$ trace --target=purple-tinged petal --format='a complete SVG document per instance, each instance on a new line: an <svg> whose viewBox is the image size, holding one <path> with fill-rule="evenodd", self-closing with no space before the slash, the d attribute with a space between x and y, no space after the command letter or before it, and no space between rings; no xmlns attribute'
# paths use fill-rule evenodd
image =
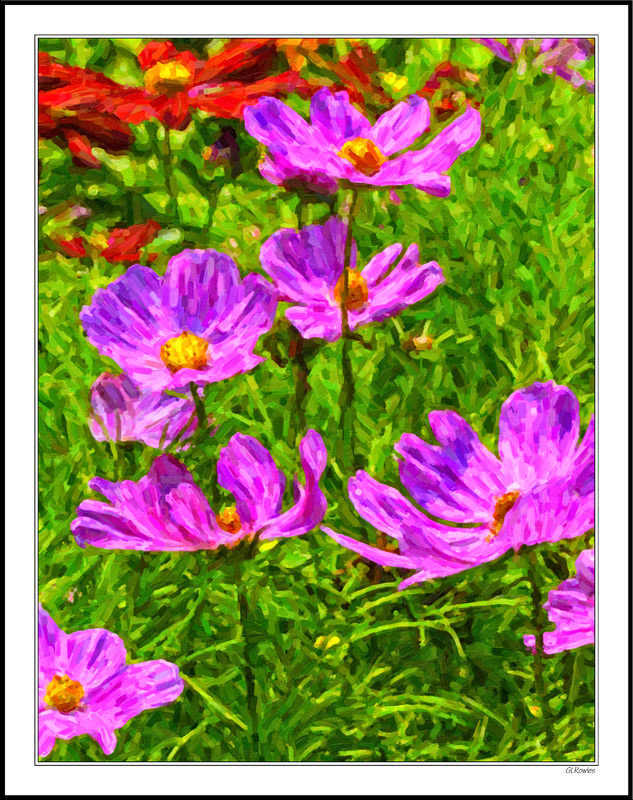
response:
<svg viewBox="0 0 633 800"><path fill-rule="evenodd" d="M533 41L525 38L508 38L507 41L508 46L514 51L515 58L518 58L520 56L524 46L526 42Z"/></svg>
<svg viewBox="0 0 633 800"><path fill-rule="evenodd" d="M312 125L327 141L339 148L345 141L359 137L367 137L371 129L371 125L364 115L350 103L348 93L344 91L332 93L328 88L324 87L315 93L311 101L310 114Z"/></svg>
<svg viewBox="0 0 633 800"><path fill-rule="evenodd" d="M434 411L429 414L429 421L434 434L441 446L431 446L413 434L404 434L394 449L403 456L399 469L402 483L421 506L434 515L459 523L472 522L488 523L492 520L495 507L495 497L504 493L510 481L500 461L482 444L473 428L454 411Z"/></svg>
<svg viewBox="0 0 633 800"><path fill-rule="evenodd" d="M125 665L126 649L123 641L119 636L104 629L90 629L66 635L66 651L63 663L58 665L70 679L80 682L86 691L101 684Z"/></svg>
<svg viewBox="0 0 633 800"><path fill-rule="evenodd" d="M515 391L503 404L499 424L499 453L506 469L515 481L526 490L537 481L563 474L568 470L579 436L579 405L576 396L567 387L556 385L553 380L546 383L536 383L526 388Z"/></svg>
<svg viewBox="0 0 633 800"><path fill-rule="evenodd" d="M213 547L218 535L213 526L190 529L176 516L172 516L173 509L177 504L184 486L196 487L188 470L172 456L162 455L155 459L149 473L137 482L129 481L114 484L98 479L91 481L91 487L97 490L105 489L109 503L90 500L83 501L77 509L77 518L71 522L71 530L78 545L82 547L87 544L108 549L128 549L148 551L172 551L205 549ZM208 507L208 503L198 489L198 504ZM210 508L206 515L199 512L197 519L210 518Z"/></svg>
<svg viewBox="0 0 633 800"><path fill-rule="evenodd" d="M117 376L104 372L91 386L91 399L92 415L89 421L91 433L97 441L141 441L150 447L159 448L161 441L167 446L178 434L183 443L192 435L197 426L194 402L190 399L185 399L137 387L125 373ZM185 426L187 431L180 435Z"/></svg>
<svg viewBox="0 0 633 800"><path fill-rule="evenodd" d="M545 38L541 40L540 51L542 52L549 51L558 45L560 39L556 38Z"/></svg>
<svg viewBox="0 0 633 800"><path fill-rule="evenodd" d="M427 175L437 176L449 169L460 155L473 147L481 136L481 119L479 111L469 105L463 114L451 123L433 138L429 144L421 150L408 152L384 164L380 172L382 184L388 183L392 177L397 178L406 174L411 176L418 175L420 180L411 181L417 184L425 180Z"/></svg>
<svg viewBox="0 0 633 800"><path fill-rule="evenodd" d="M300 535L310 531L321 522L327 509L327 501L319 486L319 481L327 463L327 452L322 438L316 431L309 429L301 441L300 446L301 462L305 477L304 487L295 482L297 497L295 505L290 509L266 526L264 530L260 535L260 539L268 539Z"/></svg>
<svg viewBox="0 0 633 800"><path fill-rule="evenodd" d="M512 63L514 61L514 57L510 53L506 46L496 39L490 38L474 38L473 41L483 45L493 52L498 57L504 60L504 61Z"/></svg>
<svg viewBox="0 0 633 800"><path fill-rule="evenodd" d="M174 329L180 332L188 331L204 338L212 331L220 320L233 309L234 305L242 299L244 290L241 284L238 269L230 257L215 250L195 250L187 249L170 259L163 281L163 301L165 308L170 310Z"/></svg>
<svg viewBox="0 0 633 800"><path fill-rule="evenodd" d="M263 144L270 147L280 146L291 147L297 144L310 143L314 141L314 133L309 124L296 112L283 102L273 97L263 97L254 105L244 109L244 121L247 132L257 140Z"/></svg>
<svg viewBox="0 0 633 800"><path fill-rule="evenodd" d="M585 645L594 643L594 620L595 616L594 595L594 549L582 551L576 563L576 577L565 581L556 589L549 592L548 600L544 605L550 621L555 624L555 631L545 632L543 636L544 651L548 654L558 653ZM535 635L528 635L523 637L525 646L534 651L536 643Z"/></svg>
<svg viewBox="0 0 633 800"><path fill-rule="evenodd" d="M426 100L413 94L405 101L399 103L392 109L382 114L372 128L369 137L385 155L391 155L410 146L428 129L430 122L430 109Z"/></svg>
<svg viewBox="0 0 633 800"><path fill-rule="evenodd" d="M285 158L282 153L277 152L264 157L259 166L260 172L264 178L275 185L284 186L290 189L304 188L320 194L332 194L338 191L338 182L322 172L309 173L294 165Z"/></svg>
<svg viewBox="0 0 633 800"><path fill-rule="evenodd" d="M382 566L389 566L398 567L406 569L412 569L416 567L416 562L410 558L396 553L383 550L373 546L368 545L345 535L337 533L328 527L322 526L320 529L342 546L357 553L367 559Z"/></svg>
<svg viewBox="0 0 633 800"><path fill-rule="evenodd" d="M594 505L593 494L585 496L580 495L576 487L564 478L559 478L533 488L520 496L513 507L508 512L503 523L502 534L509 542L510 546L517 550L523 545L531 545L546 542L554 542L583 535L594 527Z"/></svg>
<svg viewBox="0 0 633 800"><path fill-rule="evenodd" d="M361 274L370 289L381 280L398 257L402 251L403 245L395 243L389 246L372 258L363 269Z"/></svg>
<svg viewBox="0 0 633 800"><path fill-rule="evenodd" d="M262 246L260 253L260 260L263 268L272 279L284 298L290 301L305 302L312 302L318 298L327 299L343 269L347 224L333 216L324 225L308 225L298 231L291 229L282 229L273 234Z"/></svg>
<svg viewBox="0 0 633 800"><path fill-rule="evenodd" d="M595 441L594 443L594 418L593 414L580 445L576 451L573 460L569 477L571 483L582 496L593 495L595 486L594 469Z"/></svg>
<svg viewBox="0 0 633 800"><path fill-rule="evenodd" d="M273 324L278 302L274 287L261 276L251 273L244 280L243 284L242 297L217 325L210 337L212 366L218 343L230 343L232 348L248 351L252 350L260 336L270 330Z"/></svg>
<svg viewBox="0 0 633 800"><path fill-rule="evenodd" d="M236 500L236 509L242 523L254 532L280 513L286 477L277 467L268 450L256 438L238 433L231 437L227 446L222 448L217 466L218 483L233 494Z"/></svg>
<svg viewBox="0 0 633 800"><path fill-rule="evenodd" d="M65 654L65 643L67 636L57 625L49 614L43 608L40 603L38 614L38 657L40 669L50 670L54 670Z"/></svg>
<svg viewBox="0 0 633 800"><path fill-rule="evenodd" d="M380 321L398 314L410 305L420 301L445 281L442 270L435 261L420 265L417 245L411 245L400 262L384 280L370 289L368 303L363 309L349 312L349 323L352 330L359 326L374 321Z"/></svg>
<svg viewBox="0 0 633 800"><path fill-rule="evenodd" d="M322 338L330 342L338 340L342 334L342 316L340 307L333 305L322 305L312 304L308 306L294 306L286 310L285 316L297 329L303 338Z"/></svg>
<svg viewBox="0 0 633 800"><path fill-rule="evenodd" d="M51 708L39 712L39 757L45 757L50 754L56 739L68 740L83 734L88 734L100 745L106 755L110 755L114 752L117 742L113 729L100 715L89 710L77 711L69 713L62 713L55 709Z"/></svg>
<svg viewBox="0 0 633 800"><path fill-rule="evenodd" d="M144 710L156 708L174 702L184 690L184 683L175 664L162 660L156 660L126 666L102 685L86 695L86 704L114 728L119 728Z"/></svg>
<svg viewBox="0 0 633 800"><path fill-rule="evenodd" d="M377 481L364 471L358 471L348 482L348 491L350 499L359 515L377 529L401 541L409 534L415 534L424 524L427 518L419 511L398 490Z"/></svg>
<svg viewBox="0 0 633 800"><path fill-rule="evenodd" d="M161 340L161 333L167 330L165 317L161 302L161 279L150 268L134 265L105 289L98 289L93 296L90 306L84 306L80 313L80 318L89 340L103 355L107 355L123 366L130 353L135 354L138 371L163 368L156 345Z"/></svg>

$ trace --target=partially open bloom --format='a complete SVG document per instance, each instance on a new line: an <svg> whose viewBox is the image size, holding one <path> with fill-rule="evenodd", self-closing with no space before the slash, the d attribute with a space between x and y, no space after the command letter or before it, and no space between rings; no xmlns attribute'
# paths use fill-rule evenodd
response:
<svg viewBox="0 0 633 800"><path fill-rule="evenodd" d="M54 747L56 739L68 740L85 733L97 741L107 756L113 753L117 743L115 731L146 709L156 708L174 702L183 691L184 683L175 664L162 660L149 661L126 665L126 648L120 637L104 629L89 629L69 634L63 632L40 604L39 610L38 637L39 675L38 686L39 757L47 757Z"/></svg>
<svg viewBox="0 0 633 800"><path fill-rule="evenodd" d="M485 38L476 38L475 41L487 47L498 57L507 62L511 63L525 57L525 47L535 48L536 54L533 60L534 65L540 67L544 74L555 74L576 86L585 85L586 91L594 92L594 83L585 79L576 67L586 61L594 52L594 43L592 39L574 38L547 38L541 39L509 38L505 40Z"/></svg>
<svg viewBox="0 0 633 800"><path fill-rule="evenodd" d="M594 600L595 583L594 568L594 548L583 550L576 561L576 576L561 583L558 588L549 592L549 597L543 608L547 610L549 619L556 626L554 631L543 633L543 649L546 654L558 653L585 645L594 643L594 619L595 615ZM524 635L524 645L533 651L537 645L535 635Z"/></svg>
<svg viewBox="0 0 633 800"><path fill-rule="evenodd" d="M302 81L293 70L277 75L267 75L275 60L276 46L274 39L233 39L207 59L200 59L189 51L178 51L170 41L151 42L139 54L139 63L144 72L144 88L131 90L115 99L111 107L121 120L135 124L151 118L157 118L170 128L183 129L190 123L192 110L199 109L220 118L241 118L244 107L263 95L288 94Z"/></svg>
<svg viewBox="0 0 633 800"><path fill-rule="evenodd" d="M459 156L473 146L480 137L481 122L479 112L470 107L457 119L444 129L422 150L410 151L392 158L397 153L411 146L429 127L430 113L427 101L415 95L380 116L373 126L361 112L351 104L347 92L332 93L325 87L313 96L310 109L311 125L282 101L265 96L254 106L245 110L244 117L247 131L270 150L259 169L270 182L281 184L289 180L302 181L322 192L335 192L339 181L343 179L352 183L378 186L413 185L430 194L443 197L450 193L450 178L445 174Z"/></svg>
<svg viewBox="0 0 633 800"><path fill-rule="evenodd" d="M347 223L332 217L324 225L310 225L299 230L283 229L276 232L263 245L260 252L262 266L276 284L281 300L297 304L286 310L286 317L299 331L304 338L320 337L330 341L336 341L342 335L342 302L344 257ZM410 245L401 260L396 264L404 246L394 243L375 256L361 269L356 267L356 247L352 247L352 268L349 273L346 307L350 329L395 316L407 307L422 300L444 281L442 270L435 261L420 265L417 245Z"/></svg>
<svg viewBox="0 0 633 800"><path fill-rule="evenodd" d="M381 565L417 570L415 574L401 583L400 588L429 579L451 575L495 559L513 548L580 536L594 526L594 428L593 417L580 445L579 401L570 390L551 381L515 391L503 404L500 418L499 459L482 444L473 428L454 411L436 411L429 413L429 422L440 446L431 446L413 434L404 434L394 449L403 457L399 464L400 478L412 496L428 513L469 527L454 527L431 520L400 492L360 470L348 483L349 496L359 514L377 529L397 539L399 553L383 551L323 527L337 542Z"/></svg>
<svg viewBox="0 0 633 800"><path fill-rule="evenodd" d="M39 53L38 86L38 133L43 139L64 138L69 147L76 166L99 168L102 164L92 153L92 146L99 146L109 152L118 153L128 150L134 137L128 125L117 117L111 110L112 99L126 90L102 74L89 70L58 63L45 53Z"/></svg>
<svg viewBox="0 0 633 800"><path fill-rule="evenodd" d="M87 544L108 549L128 549L148 551L189 551L233 546L246 537L267 539L299 535L309 532L323 519L327 503L318 483L325 467L327 455L321 436L310 429L300 443L301 462L305 477L303 486L295 476L295 504L286 511L281 510L286 477L277 467L270 454L256 438L236 433L221 451L217 466L218 484L233 494L236 504L214 511L184 465L170 455L162 455L155 459L148 475L138 480L115 483L96 477L89 482L90 488L104 496L107 501L84 500L77 509L77 517L70 526L77 543L83 547Z"/></svg>
<svg viewBox="0 0 633 800"><path fill-rule="evenodd" d="M151 268L134 265L105 289L96 290L90 306L83 307L80 317L89 340L101 353L113 359L139 387L156 390L179 389L193 383L201 385L222 380L249 370L266 359L252 353L258 338L272 327L277 304L273 287L260 276L251 273L242 281L236 266L229 256L214 250L185 250L170 260L164 277L159 277Z"/></svg>
<svg viewBox="0 0 633 800"><path fill-rule="evenodd" d="M111 440L117 442L140 441L153 448L170 445L176 437L184 443L198 427L195 406L191 397L181 398L161 392L138 388L125 373L117 376L103 372L91 387L91 415L89 422L91 433L97 441Z"/></svg>

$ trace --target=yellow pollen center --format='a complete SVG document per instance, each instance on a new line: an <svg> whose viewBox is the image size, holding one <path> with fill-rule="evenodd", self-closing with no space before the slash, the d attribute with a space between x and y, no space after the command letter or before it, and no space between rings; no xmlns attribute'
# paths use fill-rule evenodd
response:
<svg viewBox="0 0 633 800"><path fill-rule="evenodd" d="M160 356L166 367L173 373L185 368L200 370L207 366L209 359L207 352L209 343L203 339L189 332L185 331L178 336L170 339L161 346Z"/></svg>
<svg viewBox="0 0 633 800"><path fill-rule="evenodd" d="M218 525L222 530L228 533L235 534L241 530L241 521L235 506L231 506L222 510L215 518Z"/></svg>
<svg viewBox="0 0 633 800"><path fill-rule="evenodd" d="M345 306L348 310L357 310L363 308L368 301L369 293L367 283L358 270L349 270L348 275L348 288ZM343 273L339 279L334 289L334 296L339 305L343 300L345 274Z"/></svg>
<svg viewBox="0 0 633 800"><path fill-rule="evenodd" d="M349 161L358 171L367 176L373 176L387 159L382 153L375 143L368 139L358 137L345 143L337 155Z"/></svg>
<svg viewBox="0 0 633 800"><path fill-rule="evenodd" d="M183 64L178 61L172 61L168 62L159 62L146 71L144 77L145 88L152 94L158 94L173 95L177 93L190 83L192 76L191 71Z"/></svg>
<svg viewBox="0 0 633 800"><path fill-rule="evenodd" d="M507 513L513 508L519 497L519 491L513 490L495 498L495 508L493 514L493 521L488 525L492 537L497 536L501 530Z"/></svg>
<svg viewBox="0 0 633 800"><path fill-rule="evenodd" d="M78 706L84 695L84 688L80 683L71 679L65 675L61 676L55 675L49 684L44 698L44 702L62 712L69 712L73 710Z"/></svg>

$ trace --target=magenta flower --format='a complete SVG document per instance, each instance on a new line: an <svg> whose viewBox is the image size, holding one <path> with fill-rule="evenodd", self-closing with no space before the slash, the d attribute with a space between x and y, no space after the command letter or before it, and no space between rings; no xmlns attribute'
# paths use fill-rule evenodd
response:
<svg viewBox="0 0 633 800"><path fill-rule="evenodd" d="M184 465L170 455L162 455L155 459L148 475L137 481L111 482L98 477L90 480L89 487L103 495L107 501L84 500L77 509L77 517L71 524L71 530L78 545L83 547L87 544L107 549L128 549L148 551L189 551L233 546L243 539L258 534L262 540L303 534L313 529L323 518L327 505L319 480L325 467L327 455L321 435L310 429L300 443L301 462L305 477L304 486L295 478L295 503L289 510L282 512L285 477L275 464L269 452L253 437L236 433L221 451L217 467L218 483L233 494L236 502L216 514Z"/></svg>
<svg viewBox="0 0 633 800"><path fill-rule="evenodd" d="M580 38L549 38L541 39L509 38L504 40L485 38L477 38L473 40L487 47L498 57L507 62L511 63L520 59L526 46L539 50L533 61L534 65L541 68L542 72L546 74L555 74L570 82L575 86L585 85L586 89L591 92L595 91L593 81L587 81L578 71L576 67L587 60L594 53L594 45L592 40Z"/></svg>
<svg viewBox="0 0 633 800"><path fill-rule="evenodd" d="M362 113L351 104L346 91L332 93L324 86L312 98L310 110L311 125L282 101L266 96L244 111L246 130L270 150L261 167L262 175L274 184L306 184L323 193L334 193L341 179L357 184L380 186L413 185L430 194L443 197L450 193L450 179L445 173L462 153L473 147L480 137L481 123L479 112L472 107L438 134L425 148L391 157L412 145L429 127L430 113L427 101L415 95L382 115L373 126Z"/></svg>
<svg viewBox="0 0 633 800"><path fill-rule="evenodd" d="M153 448L168 446L177 436L183 444L196 430L197 424L195 405L190 397L183 398L137 387L125 373L116 376L103 372L91 386L91 402L92 412L89 422L91 433L97 441L140 441Z"/></svg>
<svg viewBox="0 0 633 800"><path fill-rule="evenodd" d="M87 734L97 741L107 756L113 753L117 743L115 731L146 709L152 709L174 702L182 692L184 685L176 665L160 659L126 666L126 649L120 637L105 629L90 629L69 634L62 631L40 604L38 629L39 673L38 704L40 757L47 757L54 747L56 739L68 740L82 734Z"/></svg>
<svg viewBox="0 0 633 800"><path fill-rule="evenodd" d="M260 276L251 273L242 281L236 266L228 256L213 250L185 250L170 260L165 275L161 278L151 268L134 265L105 289L96 290L90 306L83 307L80 317L89 340L102 354L113 359L137 386L152 390L181 389L192 382L199 385L223 380L250 369L266 359L252 353L258 338L272 327L277 303L273 287Z"/></svg>
<svg viewBox="0 0 633 800"><path fill-rule="evenodd" d="M297 304L286 310L286 317L299 331L304 338L320 337L332 342L342 336L341 298L343 289L344 255L347 223L333 217L324 224L306 226L300 230L280 229L264 243L260 251L261 265L276 284L281 300ZM417 244L410 245L401 260L394 266L403 249L401 244L393 244L372 258L363 269L356 269L355 243L352 250L352 268L349 273L346 305L350 330L394 316L407 307L420 301L445 281L442 270L434 260L420 266Z"/></svg>
<svg viewBox="0 0 633 800"><path fill-rule="evenodd" d="M403 457L399 465L400 479L412 496L429 514L470 527L450 527L430 519L398 490L380 483L361 470L348 483L349 496L358 513L377 529L397 539L399 552L387 552L324 528L337 542L381 565L417 570L416 574L401 583L400 588L429 579L451 575L496 559L510 549L580 536L594 526L594 429L593 416L581 444L577 445L580 429L578 400L570 390L551 381L515 391L503 404L500 419L499 446L500 460L482 444L473 428L454 411L432 411L428 419L439 446L431 446L413 434L404 434L394 449Z"/></svg>
<svg viewBox="0 0 633 800"><path fill-rule="evenodd" d="M546 654L553 654L594 643L594 548L583 551L576 561L576 577L563 581L558 588L549 592L549 598L543 607L547 610L550 621L557 627L553 632L544 632L543 637L543 649ZM524 635L524 645L535 653L536 641L535 635Z"/></svg>

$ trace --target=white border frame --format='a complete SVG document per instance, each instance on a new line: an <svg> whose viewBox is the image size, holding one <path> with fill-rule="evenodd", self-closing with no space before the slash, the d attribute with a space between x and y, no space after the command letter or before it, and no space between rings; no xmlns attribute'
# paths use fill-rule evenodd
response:
<svg viewBox="0 0 633 800"><path fill-rule="evenodd" d="M568 776L565 765L469 763L468 784L471 794L521 794L625 795L627 791L628 738L625 712L629 707L626 639L623 626L627 600L626 522L628 426L623 408L628 394L623 343L627 341L627 210L625 177L631 172L627 154L628 24L626 5L424 5L225 5L147 4L101 5L51 4L6 6L6 255L6 373L10 390L6 402L7 462L7 551L6 600L11 613L7 619L7 777L7 794L95 794L177 794L185 784L192 794L258 794L292 794L297 788L312 787L306 794L418 794L463 794L464 774L455 763L349 764L221 764L77 763L33 764L30 704L34 644L32 635L34 576L30 568L35 558L32 533L33 442L35 408L32 365L27 353L35 351L34 325L25 324L24 305L36 296L32 264L36 263L31 216L35 178L31 134L34 128L30 75L34 36L164 36L185 37L197 34L208 9L212 36L316 36L314 20L328 27L328 36L397 37L408 27L427 37L500 36L527 28L599 37L600 69L597 103L601 130L597 148L601 201L597 258L601 268L599 283L600 447L598 467L600 550L600 666L599 678L600 761L594 772ZM100 771L98 786L84 773L81 781L65 768L141 766L145 771ZM104 33L104 21L122 23L119 33ZM179 773L190 766L207 766L213 774L196 772ZM300 782L292 767L316 771ZM10 126L10 108L21 125ZM460 29L445 27L456 20ZM232 769L241 769L238 781Z"/></svg>

